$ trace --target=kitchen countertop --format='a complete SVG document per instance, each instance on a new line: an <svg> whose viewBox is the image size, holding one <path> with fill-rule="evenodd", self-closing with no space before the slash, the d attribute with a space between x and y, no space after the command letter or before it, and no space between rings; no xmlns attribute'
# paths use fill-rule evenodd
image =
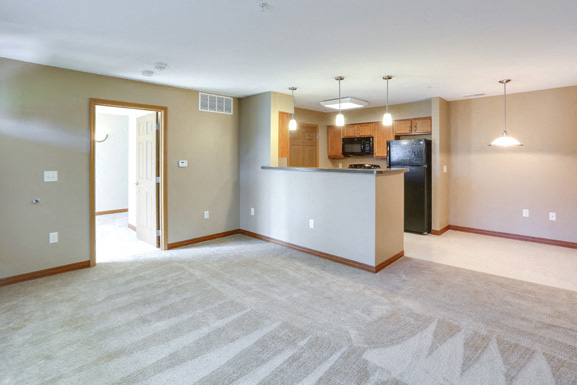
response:
<svg viewBox="0 0 577 385"><path fill-rule="evenodd" d="M307 172L327 172L346 173L369 174L377 175L388 174L395 174L401 172L406 172L410 170L404 168L384 169L386 168L376 169L351 169L347 168L343 169L335 168L318 168L296 167L280 167L262 166L261 169L272 170L294 171Z"/></svg>

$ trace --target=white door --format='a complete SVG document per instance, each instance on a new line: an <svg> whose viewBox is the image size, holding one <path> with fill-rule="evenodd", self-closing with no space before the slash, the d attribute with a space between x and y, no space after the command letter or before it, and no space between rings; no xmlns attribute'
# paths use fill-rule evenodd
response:
<svg viewBox="0 0 577 385"><path fill-rule="evenodd" d="M157 196L156 169L157 113L156 112L137 118L136 137L136 172L136 230L138 238L158 248L157 236L156 234L157 228L157 208L156 210Z"/></svg>

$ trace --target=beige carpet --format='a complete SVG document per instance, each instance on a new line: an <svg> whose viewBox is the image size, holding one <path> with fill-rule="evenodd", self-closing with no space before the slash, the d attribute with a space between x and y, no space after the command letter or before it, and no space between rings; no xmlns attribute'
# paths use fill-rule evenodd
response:
<svg viewBox="0 0 577 385"><path fill-rule="evenodd" d="M143 254L121 262L102 263L94 268L0 288L0 381L4 384L312 384L540 384L577 384L577 293L404 257L376 276L275 245L239 235L178 250Z"/></svg>

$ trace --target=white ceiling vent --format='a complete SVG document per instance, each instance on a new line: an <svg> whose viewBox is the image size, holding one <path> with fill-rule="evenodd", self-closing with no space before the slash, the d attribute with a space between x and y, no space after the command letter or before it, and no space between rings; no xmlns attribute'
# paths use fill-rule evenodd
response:
<svg viewBox="0 0 577 385"><path fill-rule="evenodd" d="M203 93L199 93L199 110L202 111L221 113L228 114L233 114L233 98Z"/></svg>

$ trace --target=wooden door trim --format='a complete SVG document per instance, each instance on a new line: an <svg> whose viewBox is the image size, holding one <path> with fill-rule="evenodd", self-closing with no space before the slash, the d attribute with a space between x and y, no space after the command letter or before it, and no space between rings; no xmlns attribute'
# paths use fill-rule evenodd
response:
<svg viewBox="0 0 577 385"><path fill-rule="evenodd" d="M89 111L90 115L90 170L89 174L90 192L89 210L90 218L90 266L95 266L96 262L96 238L95 215L95 123L96 106L102 106L148 110L152 112L160 112L162 118L159 133L159 145L160 153L157 153L157 168L160 174L160 185L157 204L157 217L160 218L160 246L161 250L168 250L167 226L168 222L167 213L167 164L166 160L167 148L168 107L162 106L150 105L126 102L91 98Z"/></svg>

